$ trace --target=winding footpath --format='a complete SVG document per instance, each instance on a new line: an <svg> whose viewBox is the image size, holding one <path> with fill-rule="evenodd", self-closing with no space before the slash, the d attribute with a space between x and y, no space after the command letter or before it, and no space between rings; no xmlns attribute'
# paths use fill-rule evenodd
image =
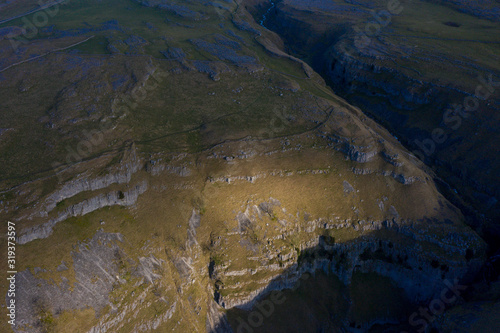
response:
<svg viewBox="0 0 500 333"><path fill-rule="evenodd" d="M35 13L39 11L44 10L68 1L69 0L56 0L56 1L49 4L46 4L32 10L7 19L0 21L0 25L19 18Z"/></svg>

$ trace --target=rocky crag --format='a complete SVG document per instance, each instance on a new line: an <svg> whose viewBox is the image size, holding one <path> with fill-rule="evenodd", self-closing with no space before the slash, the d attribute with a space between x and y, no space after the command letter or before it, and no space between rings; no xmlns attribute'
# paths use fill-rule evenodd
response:
<svg viewBox="0 0 500 333"><path fill-rule="evenodd" d="M414 3L366 2L333 1L327 4L317 1L276 1L266 18L265 26L277 32L285 41L286 47L293 53L304 59L327 80L334 90L388 128L421 160L434 168L449 198L462 208L473 225L480 229L484 228L484 235L498 234L496 222L498 218L498 186L495 172L484 172L485 168L489 170L499 170L495 152L499 142L495 129L498 124L498 87L500 75L495 54L499 42L490 38L489 31L498 31L498 12L493 2L485 1L472 5L457 1L442 1L439 5L419 1ZM258 20L269 5L267 1L246 1L247 6ZM414 22L412 17L429 17L427 24ZM479 50L473 54L460 51L469 48ZM456 191L465 201L455 196Z"/></svg>
<svg viewBox="0 0 500 333"><path fill-rule="evenodd" d="M487 245L467 223L463 213L439 191L432 171L413 163L413 156L391 133L328 89L323 79L303 61L283 51L281 40L253 20L243 2L225 1L90 1L83 10L79 3L68 3L36 39L20 40L22 47L15 53L6 34L0 41L0 48L16 54L0 73L6 105L0 134L1 168L0 219L17 224L17 323L14 332L135 332L154 331L195 332L238 332L238 322L275 291L295 287L303 276L316 276L309 280L312 286L325 274L334 282L327 285L339 293L338 304L345 306L334 321L313 315L303 323L335 330L369 329L388 324L404 328L406 312L439 296L449 280L471 285L487 260ZM370 306L363 307L356 288L361 288ZM0 289L9 303L5 280ZM388 298L396 307L380 307ZM32 105L26 110L18 101Z"/></svg>

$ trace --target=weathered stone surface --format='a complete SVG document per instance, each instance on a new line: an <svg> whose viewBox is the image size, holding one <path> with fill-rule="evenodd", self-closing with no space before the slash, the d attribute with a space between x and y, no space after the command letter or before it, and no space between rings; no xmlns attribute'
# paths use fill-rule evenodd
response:
<svg viewBox="0 0 500 333"><path fill-rule="evenodd" d="M121 254L120 243L124 240L120 234L112 234L98 231L90 241L79 245L76 251L72 252L73 262L72 268L75 273L76 282L72 285L67 279L63 278L61 283L53 284L32 274L29 269L16 274L18 291L16 299L18 303L17 314L18 318L16 328L20 330L24 327L29 327L30 332L37 332L40 328L37 323L39 311L48 311L53 314L63 311L91 307L98 312L109 304L108 295L111 291L114 284L119 282L117 276L119 269L117 262Z"/></svg>
<svg viewBox="0 0 500 333"><path fill-rule="evenodd" d="M70 217L81 216L89 213L101 208L115 205L126 206L130 206L135 204L140 194L144 193L148 187L148 183L143 181L128 191L122 192L118 191L100 195L83 201L75 205L69 207L61 213L59 213L57 217L52 219L45 223L22 231L17 240L18 244L24 244L36 239L48 238L52 233L53 227L58 223L65 220Z"/></svg>

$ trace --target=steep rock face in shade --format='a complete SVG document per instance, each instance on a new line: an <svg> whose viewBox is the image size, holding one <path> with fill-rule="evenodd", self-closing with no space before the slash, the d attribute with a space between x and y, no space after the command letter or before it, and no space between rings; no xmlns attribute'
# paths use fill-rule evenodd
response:
<svg viewBox="0 0 500 333"><path fill-rule="evenodd" d="M304 244L295 244L295 249L282 250L275 253L266 251L260 256L253 255L252 260L262 263L259 267L234 271L226 266L214 266L212 274L213 278L221 282L222 287L216 293L217 303L226 308L237 307L250 310L255 302L272 291L292 288L305 272L313 273L319 270L338 276L345 285L349 285L355 272L375 272L392 280L395 285L404 290L407 298L418 303L427 301L439 296L445 282L456 277L463 281L471 279L481 266L485 249L483 243L477 235L467 232L449 232L445 239L435 239L436 230L427 229L435 222L430 220L423 224L396 219L389 221L360 221L356 223L340 223L321 219L307 222L302 229L291 229L285 233L287 237L300 239L305 234L309 236ZM265 202L237 215L239 233L244 237L261 218L273 210L273 205ZM310 235L319 232L324 234L330 232L358 232L364 235L351 242L335 243L335 237L325 236L311 239ZM265 278L248 280L247 284L262 286L250 292L242 291L248 290L238 277L247 276L262 276L265 271ZM481 249L476 255L481 256L472 260L467 254L472 249ZM382 234L393 234L392 241L380 240ZM278 235L274 238L268 239L268 243L276 239L282 239L284 235ZM286 203L278 202L280 207L286 208ZM444 226L451 221L441 221ZM227 290L243 290L234 293ZM279 263L274 262L275 257Z"/></svg>
<svg viewBox="0 0 500 333"><path fill-rule="evenodd" d="M16 222L16 283L19 303L17 332L199 332L238 332L237 323L275 291L294 288L307 276L310 289L274 311L278 313L303 304L304 294L317 296L297 330L350 331L391 324L404 329L404 313L432 300L450 280L470 286L486 266L487 246L454 203L445 198L432 171L416 163L414 156L393 136L395 125L409 124L411 117L451 90L462 96L467 89L450 88L440 82L412 77L414 70L390 67L390 53L401 50L389 37L377 39L370 48L356 50L350 58L336 49L351 39L349 23L368 17L377 7L367 1L282 0L269 10L267 1L192 0L110 1L88 0L88 7L69 1L50 25L40 30L40 35L13 50L7 37L0 38L0 48L6 52L0 70L0 100L7 102L1 112L0 151L0 220ZM287 51L281 39L251 18L250 9L267 12L264 24L283 25L285 40L293 40L306 51L317 45L311 57L327 66L330 81L337 81L350 93L392 100L388 102L367 101L385 111L390 132L333 92L313 68ZM283 331L299 317L291 310L273 323L270 332ZM7 295L7 284L1 284L0 293ZM329 289L336 297L317 293Z"/></svg>
<svg viewBox="0 0 500 333"><path fill-rule="evenodd" d="M464 304L451 309L439 315L437 319L430 324L431 327L442 332L456 332L461 333L477 331L488 331L493 327L497 327L500 323L499 314L500 316L500 305L498 301L484 301L470 304ZM464 318L468 318L468 320L464 320ZM421 328L422 324L419 325Z"/></svg>
<svg viewBox="0 0 500 333"><path fill-rule="evenodd" d="M493 55L498 47L498 42L488 37L490 29L498 30L498 9L492 1L470 4L459 1L442 1L439 5L421 1L412 4L394 3L392 8L388 2L372 2L364 1L350 2L334 1L327 4L320 1L287 0L277 2L266 18L265 26L279 34L284 40L287 48L304 59L325 77L334 90L388 128L418 157L434 169L439 177L444 180L443 189L451 200L462 208L468 217L470 224L484 230L485 235L498 235L499 201L500 196L498 178L495 172L484 172L484 168L498 171L500 163L495 152L500 143L496 130L500 123L498 98L500 93L500 72ZM253 13L257 20L268 5L266 1L247 1L246 5ZM408 24L404 21L413 15L425 15L430 15L430 25ZM460 52L465 49L481 48L481 52L466 56ZM484 25L484 30L466 27L471 22ZM453 14L455 9L466 14ZM467 201L458 199L456 192ZM442 17L454 17L448 21Z"/></svg>

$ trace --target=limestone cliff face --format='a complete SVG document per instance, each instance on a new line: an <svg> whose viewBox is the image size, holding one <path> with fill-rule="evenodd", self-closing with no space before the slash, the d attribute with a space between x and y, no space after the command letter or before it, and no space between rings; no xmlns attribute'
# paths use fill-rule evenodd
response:
<svg viewBox="0 0 500 333"><path fill-rule="evenodd" d="M105 152L60 168L50 174L2 193L2 217L16 222L19 261L16 277L20 303L18 332L83 331L94 333L117 332L233 332L227 313L234 308L249 309L273 290L292 288L305 273L326 272L348 287L357 273L373 273L401 289L413 305L435 297L446 279L470 282L485 260L486 244L465 222L463 214L439 192L431 173L412 162L412 156L392 134L326 88L322 79L307 64L281 49L276 37L251 20L242 1L169 1L136 1L159 23L140 22L144 36L130 36L123 41L120 34L137 29L137 25L121 29L116 21L108 22L118 34L102 35L112 56L60 53L44 59L56 67L57 59L104 58L111 63L127 60L154 65L166 73L163 84L148 89L128 115L116 115L116 127L106 135ZM73 130L71 109L65 113L94 82L78 71L79 94L71 94L72 82L61 78L63 93L56 99L57 113L68 117L50 130ZM388 66L374 66L359 59L333 71L345 79L369 85L370 72L389 73ZM424 105L433 95L420 98L421 92L405 94L399 84L379 83L380 96L402 96L395 105ZM347 10L354 4L341 5L323 1L308 1L303 8L314 5L321 11L345 9L344 15L366 15L370 10ZM127 81L105 68L95 67L95 77L110 75L111 82L97 97L110 102L109 87ZM362 322L364 329L388 321L384 313ZM149 75L140 70L133 86L143 86ZM160 37L153 34L163 28L177 33ZM130 15L129 5L117 4L122 14ZM333 329L348 329L347 317ZM95 6L103 6L115 16L115 9L97 1ZM110 115L109 111L93 115L97 120ZM343 75L343 68L361 73ZM146 49L156 54L137 55ZM299 0L289 0L282 3L299 4Z"/></svg>
<svg viewBox="0 0 500 333"><path fill-rule="evenodd" d="M457 279L470 282L483 263L486 248L483 242L476 234L457 230L449 231L445 238L437 237L438 228L429 229L417 223L402 220L341 223L321 219L309 222L299 230L292 229L277 236L275 240L298 237L303 233L308 234L306 243L295 244L295 248L282 247L278 252L263 250L263 256L253 255L252 261L261 262L261 266L236 271L224 266L214 266L212 279L222 281L224 287L216 292L216 301L226 309L237 307L249 310L262 297L274 290L291 289L305 272L314 273L318 270L337 275L345 285L350 285L354 272L375 272L392 280L394 284L403 289L409 299L416 303L427 301L439 296L446 281ZM361 233L359 238L343 243L336 243L334 237L320 236L316 238L312 235L318 233L323 234L329 231ZM257 223L257 216L248 212L241 214L236 218L248 228L248 224ZM249 292L235 290L246 290L245 284L262 286ZM259 206L257 210L264 214L263 208ZM258 281L250 276L260 276ZM385 238L391 234L391 242ZM280 263L273 263L276 258ZM267 241L272 244L272 238Z"/></svg>
<svg viewBox="0 0 500 333"><path fill-rule="evenodd" d="M108 187L113 184L126 184L130 182L132 176L143 166L139 158L138 158L135 146L133 146L127 151L126 151L118 168L117 169L109 170L106 175L98 177L90 177L83 175L74 180L71 180L63 184L60 188L45 199L45 212L48 213L56 207L57 203L68 198L70 198L82 192L99 190Z"/></svg>
<svg viewBox="0 0 500 333"><path fill-rule="evenodd" d="M82 192L86 197L63 209L55 219L22 232L19 244L50 244L57 223L69 217L101 212L100 208L119 205L129 207L140 223L132 224L127 236L99 231L72 251L73 263L61 263L55 271L43 266L24 270L17 274L27 307L22 309L22 323L27 327L39 325L41 307L54 314L83 309L95 300L93 309L100 314L87 331L97 333L112 332L120 329L151 330L178 322L186 310L194 318L203 318L203 328L194 331L229 332L233 330L223 312L233 308L249 309L273 290L292 288L306 272L314 274L319 270L338 277L346 285L350 285L355 273L375 273L389 279L405 292L405 297L415 302L425 302L439 293L445 280L459 279L465 283L476 273L484 260L485 244L473 231L463 225L460 213L436 192L426 173L408 163L407 155L394 140L382 140L382 133L368 128L354 116L349 116L351 123L345 127L359 126L355 140L349 139L339 118L313 135L306 133L301 138L274 139L265 146L247 142L221 145L197 157L198 163L217 165L218 172L200 182L190 154L181 155L178 160L155 158L147 162L146 172L138 170L127 184L111 184L105 188ZM191 197L186 206L177 197L174 206L162 198L192 191L195 185L205 190L206 197ZM416 201L420 209L412 213L405 202L398 200L402 193ZM314 154L316 159L307 161L302 169L294 154ZM167 214L179 204L183 217L171 217ZM72 301L63 304L46 294L65 295L61 300L71 297ZM61 275L61 283L49 284L44 277ZM266 195L270 189L278 194L265 200L254 199L256 195ZM146 309L155 309L157 316L145 318L140 315ZM65 274L75 271L75 281L66 281ZM296 197L296 188L314 198ZM325 146L321 151L311 143L318 140ZM148 231L142 226L148 218L153 220ZM168 224L163 235L153 229ZM127 246L140 234L139 245ZM163 207L170 207L159 214L149 214ZM89 188L85 185L71 184L71 188ZM110 188L127 185L122 192ZM324 207L336 205L328 214ZM129 228L119 219L119 228ZM362 324L370 328L372 321ZM143 195L147 200L136 200ZM384 218L371 218L375 214ZM57 206L50 214L58 212ZM260 166L249 169L248 165ZM380 184L372 187L374 181Z"/></svg>
<svg viewBox="0 0 500 333"><path fill-rule="evenodd" d="M102 312L107 307L117 310L116 305L111 302L110 294L121 285L126 283L124 277L125 267L130 264L133 268L133 274L145 283L146 289L129 307L112 319L105 316L100 324L92 327L89 331L95 333L109 331L111 327L118 329L123 325L122 321L134 309L140 307L147 291L153 288L156 280L161 279L160 275L156 273L158 268L164 265L163 261L156 258L152 255L148 257L141 257L136 261L132 261L123 250L124 236L118 233L107 233L99 229L92 238L87 242L80 244L71 254L73 265L64 262L58 267L58 271L63 273L69 271L68 264L74 272L75 281L71 281L64 277L57 283L40 278L39 274L45 271L40 268L35 268L34 273L28 269L16 274L19 289L16 332L46 330L55 309L56 315L65 311L82 310L92 308L98 313ZM161 324L171 318L177 307L177 302L172 302L166 312L152 320L145 320L134 329L141 331L156 329Z"/></svg>
<svg viewBox="0 0 500 333"><path fill-rule="evenodd" d="M120 243L124 240L121 234L111 234L100 231L86 244L81 244L77 250L72 254L76 281L74 285L66 277L58 284L50 284L46 280L35 277L40 270L35 270L35 276L32 271L26 270L16 274L19 288L18 300L19 304L18 313L18 329L20 330L24 327L34 327L41 311L47 311L51 309L58 309L62 311L73 309L81 309L92 306L101 311L109 302L108 296L112 289L114 283L118 283L119 268L115 261L120 254ZM67 263L61 263L58 269L62 272L68 270Z"/></svg>
<svg viewBox="0 0 500 333"><path fill-rule="evenodd" d="M402 6L402 12L389 17L389 23L378 23L372 14L383 10L387 11L387 7L361 0L354 5L337 3L325 5L313 1L289 0L279 2L267 16L265 26L279 34L284 40L287 48L304 59L327 80L334 90L385 126L401 140L415 155L433 168L441 178L447 182L449 196L456 204L460 204L460 199L454 198L456 191L469 202L462 205L473 225L482 225L488 233L497 232L490 222L498 219L500 210L498 204L500 195L497 176L493 173L483 172L485 164L497 170L500 162L492 153L499 144L498 137L495 133L498 123L499 70L490 66L489 60L475 61L444 50L437 50L428 44L412 37L416 32L408 27L406 31L392 22L397 19L404 21L405 12L411 5ZM491 2L466 6L463 1L442 1L441 4L475 16L496 21L498 17L496 10L489 10ZM248 6L258 19L266 5L249 1ZM369 24L375 24L378 33L370 34L365 31ZM463 41L474 46L482 40ZM440 43L439 38L430 36L424 38ZM444 24L460 26L461 22L444 22ZM443 39L442 43L452 43L453 37ZM464 111L473 106L475 111Z"/></svg>
<svg viewBox="0 0 500 333"><path fill-rule="evenodd" d="M25 218L48 221L38 224L32 227L21 230L17 240L21 245L36 239L47 238L52 232L53 227L58 223L71 217L82 216L102 208L118 205L123 206L131 206L135 204L139 196L147 190L148 184L146 180L135 181L131 185L132 176L140 170L143 165L137 155L136 149L134 145L123 153L119 165L107 170L106 176L95 176L88 172L83 173L59 186L55 191L35 204L36 210ZM80 200L60 210L55 209L58 205L64 203L67 199L71 200L82 193L90 193ZM108 188L114 184L122 186L123 190L109 190Z"/></svg>
<svg viewBox="0 0 500 333"><path fill-rule="evenodd" d="M130 190L124 192L118 191L111 192L106 194L102 194L82 201L69 207L52 219L45 223L23 230L17 240L18 244L24 244L37 239L47 238L51 235L53 227L58 223L65 220L70 217L81 216L102 208L116 205L123 206L130 206L135 204L139 196L145 192L148 187L148 183L145 181L133 186ZM87 182L84 182L84 185L76 186L76 188L84 188Z"/></svg>
<svg viewBox="0 0 500 333"><path fill-rule="evenodd" d="M480 110L473 117L460 118L460 111L455 112L452 120L449 112L453 105L461 105L463 101L470 99L480 101L472 92L441 83L425 81L405 71L397 68L377 65L377 56L354 56L346 53L343 47L351 41L345 40L331 47L325 56L325 67L329 80L344 93L349 100L362 107L388 127L424 161L435 168L439 175L445 179L462 193L481 210L488 212L488 216L494 220L498 213L496 206L499 197L498 186L490 174L482 172L483 166L476 163L480 156L490 165L498 165L498 160L492 156L490 143L483 144L485 137L493 135L492 127L480 125L482 121L490 121L498 106L488 102L481 102ZM414 112L431 109L438 109L441 116L438 122L430 121L426 124L414 124L415 119ZM432 134L439 130L444 132L448 140L436 142ZM475 153L466 153L466 147L470 144L477 146ZM488 79L484 75L483 82ZM483 133L478 135L480 128Z"/></svg>

